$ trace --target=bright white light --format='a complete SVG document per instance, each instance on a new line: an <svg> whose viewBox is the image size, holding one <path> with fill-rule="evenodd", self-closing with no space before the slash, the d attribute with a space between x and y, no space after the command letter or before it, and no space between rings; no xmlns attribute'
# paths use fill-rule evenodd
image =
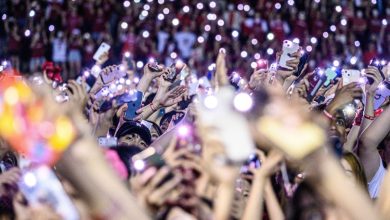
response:
<svg viewBox="0 0 390 220"><path fill-rule="evenodd" d="M372 5L373 4L377 4L377 1L375 0L371 0Z"/></svg>
<svg viewBox="0 0 390 220"><path fill-rule="evenodd" d="M127 50L124 54L125 57L128 58L131 56L131 53L128 51Z"/></svg>
<svg viewBox="0 0 390 220"><path fill-rule="evenodd" d="M175 18L172 20L172 24L175 26L179 25L179 20L176 18Z"/></svg>
<svg viewBox="0 0 390 220"><path fill-rule="evenodd" d="M237 8L240 12L241 11L244 9L244 5L242 4L238 4Z"/></svg>
<svg viewBox="0 0 390 220"><path fill-rule="evenodd" d="M27 30L25 30L24 34L27 38L28 37L31 35L31 32L28 28Z"/></svg>
<svg viewBox="0 0 390 220"><path fill-rule="evenodd" d="M251 68L256 69L257 65L257 63L255 62L251 62L251 65L250 63Z"/></svg>
<svg viewBox="0 0 390 220"><path fill-rule="evenodd" d="M360 42L359 41L355 41L354 44L356 47L360 47Z"/></svg>
<svg viewBox="0 0 390 220"><path fill-rule="evenodd" d="M203 43L204 41L204 37L203 36L199 36L197 39L198 43Z"/></svg>
<svg viewBox="0 0 390 220"><path fill-rule="evenodd" d="M270 55L271 55L275 52L274 51L272 48L268 48L267 50L267 54Z"/></svg>
<svg viewBox="0 0 390 220"><path fill-rule="evenodd" d="M329 36L328 32L323 32L322 36L325 38L328 38Z"/></svg>
<svg viewBox="0 0 390 220"><path fill-rule="evenodd" d="M353 105L348 105L344 107L343 111L346 115L351 116L355 114L355 109Z"/></svg>
<svg viewBox="0 0 390 220"><path fill-rule="evenodd" d="M320 3L320 0L314 0L316 4L317 3Z"/></svg>
<svg viewBox="0 0 390 220"><path fill-rule="evenodd" d="M357 58L354 56L353 55L350 59L350 63L353 65L355 65L357 61Z"/></svg>
<svg viewBox="0 0 390 220"><path fill-rule="evenodd" d="M333 66L338 67L340 64L341 63L337 60L334 60L333 62Z"/></svg>
<svg viewBox="0 0 390 220"><path fill-rule="evenodd" d="M121 25L122 30L123 29L127 29L128 27L128 23L126 22L122 22Z"/></svg>
<svg viewBox="0 0 390 220"><path fill-rule="evenodd" d="M335 8L336 12L340 13L342 11L342 7L339 5L338 4Z"/></svg>
<svg viewBox="0 0 390 220"><path fill-rule="evenodd" d="M251 40L252 45L257 45L258 44L258 40L254 38L254 39Z"/></svg>
<svg viewBox="0 0 390 220"><path fill-rule="evenodd" d="M211 64L208 66L208 70L211 71L215 69L215 64L213 64L215 63Z"/></svg>
<svg viewBox="0 0 390 220"><path fill-rule="evenodd" d="M248 12L249 10L250 12L250 6L249 5L245 5L244 7L244 11Z"/></svg>
<svg viewBox="0 0 390 220"><path fill-rule="evenodd" d="M147 4L146 3L143 7L143 9L147 11L150 10L150 6Z"/></svg>
<svg viewBox="0 0 390 220"><path fill-rule="evenodd" d="M347 24L347 20L345 19L341 19L340 23L342 24L340 25L346 26Z"/></svg>
<svg viewBox="0 0 390 220"><path fill-rule="evenodd" d="M220 25L222 27L224 24L224 20L220 19L219 19L217 23L219 27Z"/></svg>
<svg viewBox="0 0 390 220"><path fill-rule="evenodd" d="M51 32L53 32L55 29L54 25L49 25L48 30Z"/></svg>
<svg viewBox="0 0 390 220"><path fill-rule="evenodd" d="M207 96L204 100L204 104L206 108L211 109L215 109L218 105L218 100L214 95L211 95Z"/></svg>
<svg viewBox="0 0 390 220"><path fill-rule="evenodd" d="M234 106L238 111L245 112L251 109L253 105L253 101L250 95L246 93L240 93L235 96L233 101L234 105Z"/></svg>
<svg viewBox="0 0 390 220"><path fill-rule="evenodd" d="M239 36L239 32L237 30L233 30L232 33L232 37L237 38Z"/></svg>
<svg viewBox="0 0 390 220"><path fill-rule="evenodd" d="M181 125L178 129L178 134L183 137L185 137L189 135L190 131L190 130L189 126L185 125Z"/></svg>
<svg viewBox="0 0 390 220"><path fill-rule="evenodd" d="M142 171L145 167L145 162L142 160L136 160L133 164L134 168L139 171Z"/></svg>
<svg viewBox="0 0 390 220"><path fill-rule="evenodd" d="M280 3L276 3L275 5L275 9L279 10L280 8L281 10L281 4Z"/></svg>
<svg viewBox="0 0 390 220"><path fill-rule="evenodd" d="M176 59L177 57L177 53L176 52L172 52L170 55L170 56L172 59Z"/></svg>
<svg viewBox="0 0 390 220"><path fill-rule="evenodd" d="M382 90L385 89L385 86L383 82L382 82L378 85L378 89Z"/></svg>
<svg viewBox="0 0 390 220"><path fill-rule="evenodd" d="M139 0L134 0L135 3L139 3L141 1Z"/></svg>
<svg viewBox="0 0 390 220"><path fill-rule="evenodd" d="M206 32L210 31L211 30L211 26L207 24L206 26L205 24L205 28L204 28Z"/></svg>
<svg viewBox="0 0 390 220"><path fill-rule="evenodd" d="M141 12L141 16L146 17L147 17L149 12L144 10Z"/></svg>
<svg viewBox="0 0 390 220"><path fill-rule="evenodd" d="M163 11L163 12L165 15L169 14L170 10L168 8L164 8Z"/></svg>
<svg viewBox="0 0 390 220"><path fill-rule="evenodd" d="M34 17L36 13L35 12L34 10L30 10L29 15L29 17Z"/></svg>
<svg viewBox="0 0 390 220"><path fill-rule="evenodd" d="M83 72L83 76L88 77L90 76L90 72L86 70Z"/></svg>
<svg viewBox="0 0 390 220"><path fill-rule="evenodd" d="M274 35L273 33L268 33L267 35L267 39L271 41L272 40L273 40L275 36Z"/></svg>
<svg viewBox="0 0 390 220"><path fill-rule="evenodd" d="M7 19L7 15L5 14L2 15L2 20L6 20Z"/></svg>
<svg viewBox="0 0 390 220"><path fill-rule="evenodd" d="M316 44L317 42L317 38L313 37L312 36L310 40L312 44Z"/></svg>
<svg viewBox="0 0 390 220"><path fill-rule="evenodd" d="M336 31L336 26L335 25L331 25L330 28L331 31L334 32Z"/></svg>
<svg viewBox="0 0 390 220"><path fill-rule="evenodd" d="M190 11L190 7L186 5L186 6L183 7L183 11L184 13L188 13Z"/></svg>
<svg viewBox="0 0 390 220"><path fill-rule="evenodd" d="M163 0L158 0L158 4L164 4L165 1Z"/></svg>
<svg viewBox="0 0 390 220"><path fill-rule="evenodd" d="M4 59L1 63L2 66L5 67L8 65L8 62L5 60Z"/></svg>
<svg viewBox="0 0 390 220"><path fill-rule="evenodd" d="M215 8L216 6L216 2L212 1L209 3L210 8Z"/></svg>
<svg viewBox="0 0 390 220"><path fill-rule="evenodd" d="M300 43L300 39L296 38L294 38L293 41L294 43L299 44Z"/></svg>
<svg viewBox="0 0 390 220"><path fill-rule="evenodd" d="M160 21L164 19L166 17L162 14L160 12L157 17L159 19L157 20L161 20Z"/></svg>
<svg viewBox="0 0 390 220"><path fill-rule="evenodd" d="M242 51L240 54L242 58L246 58L248 55L249 54L245 51Z"/></svg>
<svg viewBox="0 0 390 220"><path fill-rule="evenodd" d="M221 41L222 38L221 35L220 36L219 34L215 36L215 40L217 41Z"/></svg>
<svg viewBox="0 0 390 220"><path fill-rule="evenodd" d="M196 9L202 10L204 6L203 3L197 3L196 7L198 8Z"/></svg>
<svg viewBox="0 0 390 220"><path fill-rule="evenodd" d="M293 6L295 2L293 1L295 0L288 0L288 5Z"/></svg>
<svg viewBox="0 0 390 220"><path fill-rule="evenodd" d="M136 64L137 68L142 68L144 65L145 64L141 61L138 61Z"/></svg>
<svg viewBox="0 0 390 220"><path fill-rule="evenodd" d="M137 82L138 84L140 79L138 77L134 77L133 82L137 84Z"/></svg>
<svg viewBox="0 0 390 220"><path fill-rule="evenodd" d="M34 174L30 172L26 173L23 177L23 180L26 186L27 186L31 188L33 187L37 184L37 180Z"/></svg>
<svg viewBox="0 0 390 220"><path fill-rule="evenodd" d="M367 82L367 78L366 77L362 77L360 78L359 79L359 84L366 84Z"/></svg>
<svg viewBox="0 0 390 220"><path fill-rule="evenodd" d="M306 45L306 50L307 52L311 52L312 50L312 46L308 45L307 47Z"/></svg>
<svg viewBox="0 0 390 220"><path fill-rule="evenodd" d="M386 19L383 19L382 21L382 25L387 26L388 23Z"/></svg>
<svg viewBox="0 0 390 220"><path fill-rule="evenodd" d="M259 53L255 53L254 56L255 59L257 60L261 58L260 54Z"/></svg>
<svg viewBox="0 0 390 220"><path fill-rule="evenodd" d="M213 21L217 19L217 15L213 13L209 13L208 15L207 13L207 19Z"/></svg>
<svg viewBox="0 0 390 220"><path fill-rule="evenodd" d="M129 2L131 1L124 1L123 4L123 6L127 8L128 7L129 7L131 3Z"/></svg>
<svg viewBox="0 0 390 220"><path fill-rule="evenodd" d="M150 33L146 30L144 31L143 31L142 35L144 38L148 38L150 35Z"/></svg>

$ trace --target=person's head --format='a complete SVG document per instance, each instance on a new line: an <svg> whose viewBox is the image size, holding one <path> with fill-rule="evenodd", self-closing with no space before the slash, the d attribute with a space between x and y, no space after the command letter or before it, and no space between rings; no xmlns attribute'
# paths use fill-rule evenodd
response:
<svg viewBox="0 0 390 220"><path fill-rule="evenodd" d="M353 178L356 183L362 187L366 190L367 190L367 179L362 165L356 155L355 155L351 152L344 152L341 159L341 164L346 173L348 177Z"/></svg>
<svg viewBox="0 0 390 220"><path fill-rule="evenodd" d="M152 142L158 138L158 137L162 135L162 132L160 128L156 123L152 121L149 121L147 122L151 123L150 129L149 129L151 136L151 138Z"/></svg>
<svg viewBox="0 0 390 220"><path fill-rule="evenodd" d="M128 146L135 145L141 148L141 149L145 149L151 142L151 135L147 127L138 122L132 121L127 121L121 125L116 134L116 136L118 140L118 144L126 145Z"/></svg>
<svg viewBox="0 0 390 220"><path fill-rule="evenodd" d="M330 135L333 136L337 136L340 140L343 144L344 143L347 141L347 135L352 125L353 120L345 114L344 115L343 110L338 110L334 116L334 120L331 121L330 130Z"/></svg>

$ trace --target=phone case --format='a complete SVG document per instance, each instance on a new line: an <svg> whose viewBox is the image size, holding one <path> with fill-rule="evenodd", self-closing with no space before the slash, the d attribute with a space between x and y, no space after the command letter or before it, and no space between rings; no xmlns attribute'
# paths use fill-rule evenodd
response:
<svg viewBox="0 0 390 220"><path fill-rule="evenodd" d="M360 78L361 78L361 74L359 70L349 69L342 69L342 73L343 85L344 86L354 82L359 82Z"/></svg>
<svg viewBox="0 0 390 220"><path fill-rule="evenodd" d="M316 95L318 91L325 82L327 78L325 74L320 74L320 70L318 69L314 72L315 73L308 78L309 84L309 86L307 94L307 99L310 103Z"/></svg>
<svg viewBox="0 0 390 220"><path fill-rule="evenodd" d="M292 70L292 68L287 66L286 62L293 59L290 55L298 51L299 49L299 45L293 42L288 40L284 40L283 43L282 55L281 56L279 62L279 66L284 68L287 69Z"/></svg>
<svg viewBox="0 0 390 220"><path fill-rule="evenodd" d="M127 120L131 120L136 116L136 112L141 106L143 97L143 93L139 91L137 91L137 99L134 101L128 102L127 105L128 107L125 113L124 118Z"/></svg>
<svg viewBox="0 0 390 220"><path fill-rule="evenodd" d="M107 74L102 72L101 75L102 80L104 84L108 84L114 81L124 77L127 75L125 71L123 70L121 70L120 66L117 66L114 71L110 72Z"/></svg>
<svg viewBox="0 0 390 220"><path fill-rule="evenodd" d="M240 163L248 159L248 157L254 152L255 146L251 134L248 123L244 116L235 110L232 103L235 93L233 88L229 86L221 88L215 96L218 104L216 108L212 109L207 108L203 103L205 103L206 96L201 97L201 102L198 103L200 115L200 120L207 125L212 126L216 128L216 135L220 136L220 141L224 144L226 151L227 158L231 161Z"/></svg>
<svg viewBox="0 0 390 220"><path fill-rule="evenodd" d="M374 98L374 108L375 110L379 108L384 102L386 99L386 98L390 96L390 83L389 86L385 86L384 88L379 88L376 92L376 94Z"/></svg>
<svg viewBox="0 0 390 220"><path fill-rule="evenodd" d="M67 194L64 190L61 183L57 177L51 169L46 166L40 166L29 169L26 169L23 174L21 180L18 184L19 188L27 200L29 205L33 206L37 205L43 201L48 204L64 219L71 220L75 220L79 219L79 215L77 210L70 199Z"/></svg>
<svg viewBox="0 0 390 220"><path fill-rule="evenodd" d="M327 78L324 84L325 87L329 86L329 85L333 79L334 80L338 75L337 72L331 68L327 68L325 71L325 74Z"/></svg>
<svg viewBox="0 0 390 220"><path fill-rule="evenodd" d="M108 52L110 49L110 45L104 42L99 46L99 48L98 49L93 56L93 58L95 61L99 61L102 54L103 56L103 53Z"/></svg>

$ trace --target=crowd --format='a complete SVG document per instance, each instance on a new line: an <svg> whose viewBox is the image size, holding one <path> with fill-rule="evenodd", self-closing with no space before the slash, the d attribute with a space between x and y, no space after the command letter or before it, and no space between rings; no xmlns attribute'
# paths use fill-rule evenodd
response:
<svg viewBox="0 0 390 220"><path fill-rule="evenodd" d="M266 1L212 1L136 0L132 1L96 0L71 0L25 1L0 1L1 24L0 73L0 219L215 219L219 220L292 219L318 220L325 219L390 219L390 174L387 169L390 158L390 35L387 23L390 16L390 5L383 0L362 1L280 0Z"/></svg>

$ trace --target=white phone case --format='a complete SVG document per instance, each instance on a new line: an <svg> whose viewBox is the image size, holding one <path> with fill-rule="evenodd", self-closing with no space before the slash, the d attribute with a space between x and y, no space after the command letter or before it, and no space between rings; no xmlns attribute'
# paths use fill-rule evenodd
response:
<svg viewBox="0 0 390 220"><path fill-rule="evenodd" d="M342 72L343 86L347 85L354 82L359 82L360 78L361 78L361 74L359 70L349 69L343 69Z"/></svg>
<svg viewBox="0 0 390 220"><path fill-rule="evenodd" d="M292 70L292 68L288 66L287 66L286 62L293 59L290 55L298 51L299 49L299 44L297 44L293 42L288 40L284 40L283 43L282 54L279 61L279 66L287 69Z"/></svg>
<svg viewBox="0 0 390 220"><path fill-rule="evenodd" d="M93 58L95 61L99 61L101 59L99 59L102 54L109 51L110 49L110 45L104 42L99 46L99 47L97 51L95 53L93 57Z"/></svg>

